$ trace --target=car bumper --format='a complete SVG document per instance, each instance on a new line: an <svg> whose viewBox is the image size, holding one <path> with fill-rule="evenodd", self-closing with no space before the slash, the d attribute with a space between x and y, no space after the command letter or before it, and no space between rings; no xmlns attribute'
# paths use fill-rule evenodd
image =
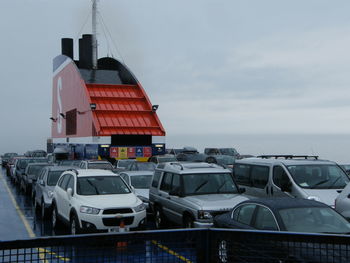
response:
<svg viewBox="0 0 350 263"><path fill-rule="evenodd" d="M98 230L118 230L123 220L125 228L136 228L142 225L146 222L146 210L144 210L136 213L109 215L102 215L100 214L96 215L83 213L79 213L80 224L83 229Z"/></svg>

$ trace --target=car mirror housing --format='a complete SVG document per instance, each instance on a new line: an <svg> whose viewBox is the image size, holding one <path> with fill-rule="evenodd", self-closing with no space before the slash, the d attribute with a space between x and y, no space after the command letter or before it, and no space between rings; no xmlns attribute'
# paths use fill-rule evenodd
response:
<svg viewBox="0 0 350 263"><path fill-rule="evenodd" d="M71 198L73 196L73 192L72 188L68 188L67 191L68 198Z"/></svg>

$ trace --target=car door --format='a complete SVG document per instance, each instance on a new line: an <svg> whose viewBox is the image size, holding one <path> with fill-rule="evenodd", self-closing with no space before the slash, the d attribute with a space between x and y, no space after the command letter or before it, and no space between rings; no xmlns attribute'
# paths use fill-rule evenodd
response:
<svg viewBox="0 0 350 263"><path fill-rule="evenodd" d="M46 181L44 179L46 174L48 170L46 169L44 169L40 174L38 178L38 180L36 184L36 200L38 204L41 204L41 201L43 193L43 187L45 187L41 184Z"/></svg>
<svg viewBox="0 0 350 263"><path fill-rule="evenodd" d="M174 174L167 172L166 171L163 175L159 190L159 200L161 204L163 212L163 213L168 219L172 221L172 212L170 209L169 201L170 201L169 191L171 190L172 176Z"/></svg>
<svg viewBox="0 0 350 263"><path fill-rule="evenodd" d="M67 200L67 198L68 200L66 191L68 183L68 182L71 176L70 174L65 174L60 184L55 188L56 190L56 200L57 210L60 216L65 217L63 218L67 219L67 215L65 213L67 206L68 208Z"/></svg>
<svg viewBox="0 0 350 263"><path fill-rule="evenodd" d="M279 231L280 229L278 225L277 221L272 211L267 207L261 205L257 205L257 209L256 214L254 218L253 226L255 229L262 230Z"/></svg>
<svg viewBox="0 0 350 263"><path fill-rule="evenodd" d="M72 195L73 197L75 189L74 186L74 180L75 180L73 175L70 175L69 178L67 185L65 186L63 195L64 201L62 207L63 213L67 220L69 220L70 211L72 206L72 197L68 196L67 189L71 188L73 191L72 190Z"/></svg>
<svg viewBox="0 0 350 263"><path fill-rule="evenodd" d="M254 220L254 216L256 212L257 206L256 204L247 203L239 206L233 210L232 215L232 220L227 227L233 228L244 229L252 229L253 227Z"/></svg>
<svg viewBox="0 0 350 263"><path fill-rule="evenodd" d="M183 203L183 198L182 198L176 194L174 195L169 193L172 192L179 193L180 191L181 185L181 181L180 183L181 178L179 174L172 174L171 187L169 192L167 205L169 209L169 211L168 209L169 215L172 219L172 220L178 224L182 224L183 220L182 216L184 211L187 207L186 208L186 204Z"/></svg>
<svg viewBox="0 0 350 263"><path fill-rule="evenodd" d="M283 167L279 165L274 165L273 170L272 177L270 181L270 196L275 197L293 197L290 192L282 191L282 189L281 189L283 185L291 184L291 181Z"/></svg>

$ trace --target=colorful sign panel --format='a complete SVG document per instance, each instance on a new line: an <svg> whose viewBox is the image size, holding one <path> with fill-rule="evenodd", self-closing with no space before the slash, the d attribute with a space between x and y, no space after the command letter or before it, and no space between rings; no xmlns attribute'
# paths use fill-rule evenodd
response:
<svg viewBox="0 0 350 263"><path fill-rule="evenodd" d="M110 158L118 158L118 152L119 154L118 148L119 147L110 147Z"/></svg>
<svg viewBox="0 0 350 263"><path fill-rule="evenodd" d="M128 147L119 147L118 150L119 150L118 153L118 157L121 158L125 159L128 158Z"/></svg>
<svg viewBox="0 0 350 263"><path fill-rule="evenodd" d="M152 148L150 147L144 147L143 150L143 157L151 157L152 155Z"/></svg>
<svg viewBox="0 0 350 263"><path fill-rule="evenodd" d="M134 148L136 149L136 155L135 153L136 157L143 157L143 147L138 147Z"/></svg>
<svg viewBox="0 0 350 263"><path fill-rule="evenodd" d="M141 157L151 157L152 155L152 147L143 147L139 146L141 147L111 147L109 148L110 152L109 153L110 158L119 158L123 159Z"/></svg>
<svg viewBox="0 0 350 263"><path fill-rule="evenodd" d="M128 150L128 155L127 153L128 158L135 158L136 156L136 148L134 147L129 147Z"/></svg>

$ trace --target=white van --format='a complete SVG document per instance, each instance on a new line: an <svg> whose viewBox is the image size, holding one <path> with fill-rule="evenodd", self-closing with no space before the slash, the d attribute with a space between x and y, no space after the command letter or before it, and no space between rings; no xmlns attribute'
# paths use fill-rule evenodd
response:
<svg viewBox="0 0 350 263"><path fill-rule="evenodd" d="M237 183L246 189L246 195L257 197L279 197L286 196L310 199L322 202L334 208L334 203L336 198L341 191L349 182L349 178L342 168L334 162L325 160L321 160L316 156L274 155L263 155L256 158L248 158L236 161L234 169L234 175Z"/></svg>

